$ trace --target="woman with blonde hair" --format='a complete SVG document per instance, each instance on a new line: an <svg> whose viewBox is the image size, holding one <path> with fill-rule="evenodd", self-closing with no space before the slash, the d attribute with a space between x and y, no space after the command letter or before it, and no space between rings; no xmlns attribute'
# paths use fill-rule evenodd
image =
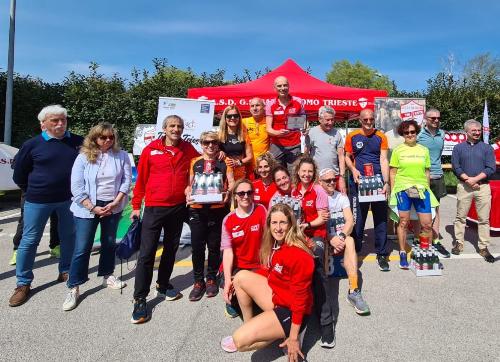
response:
<svg viewBox="0 0 500 362"><path fill-rule="evenodd" d="M252 170L253 154L252 145L247 133L242 124L241 119L241 114L238 108L234 105L225 108L220 121L218 134L220 142L220 150L226 155L226 162L234 171L234 179L237 180L249 176Z"/></svg>
<svg viewBox="0 0 500 362"><path fill-rule="evenodd" d="M100 240L101 244L98 271L97 275L103 277L103 286L113 289L121 289L127 285L113 274L115 263L115 245L117 228L122 212L128 201L128 195L131 183L131 164L127 153L119 148L117 132L110 123L102 122L91 129L85 139L80 153L76 159L72 169L71 178L71 189L73 197L70 209L74 216L76 232L75 247L71 263L67 285L69 290L62 308L66 311L72 310L77 306L79 295L79 286L88 280L88 271L90 255L97 227L100 223L101 229Z"/></svg>
<svg viewBox="0 0 500 362"><path fill-rule="evenodd" d="M307 244L306 238L297 225L293 212L289 206L282 204L275 204L270 210L266 220L266 226L260 252L261 263L266 267L258 272L240 271L234 278L233 283L243 316L244 324L234 332L232 336L225 337L221 342L221 346L226 352L247 351L263 348L279 338L285 339L279 346L286 349L290 361L298 361L298 356L304 358L299 341L299 334L304 330L307 317L311 312L313 298L311 287L314 266L313 255ZM254 302L262 309L262 313L254 317L252 308Z"/></svg>

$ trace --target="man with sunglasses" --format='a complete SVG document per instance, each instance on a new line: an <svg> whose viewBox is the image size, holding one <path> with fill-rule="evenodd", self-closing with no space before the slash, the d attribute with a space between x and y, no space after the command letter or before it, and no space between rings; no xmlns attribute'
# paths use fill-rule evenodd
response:
<svg viewBox="0 0 500 362"><path fill-rule="evenodd" d="M491 146L481 141L482 127L478 121L472 119L465 122L464 126L467 136L466 142L460 143L453 148L452 155L452 164L453 170L459 181L457 188L457 208L456 217L454 222L455 244L452 250L453 255L458 255L463 251L466 220L473 198L478 216L479 253L487 262L492 263L496 260L488 250L490 233L490 225L489 221L491 206L491 191L488 179L494 174L496 169L494 152Z"/></svg>
<svg viewBox="0 0 500 362"><path fill-rule="evenodd" d="M270 151L278 162L292 171L293 163L301 155L301 134L300 130L289 130L287 127L288 121L288 117L297 116L305 116L303 100L289 94L289 82L287 78L283 76L279 76L274 81L274 88L278 97L267 102L265 111L266 115L267 132L270 137Z"/></svg>
<svg viewBox="0 0 500 362"><path fill-rule="evenodd" d="M422 145L428 148L431 162L430 173L430 189L438 201L443 197L447 195L442 167L441 158L444 147L444 142L445 132L440 127L440 111L436 109L432 108L425 112L425 123L417 137L417 143ZM439 205L436 209L436 215L433 221L433 244L442 258L449 258L450 254L440 242L440 224Z"/></svg>
<svg viewBox="0 0 500 362"><path fill-rule="evenodd" d="M34 276L32 271L37 249L47 221L52 213L56 211L58 218L58 232L61 240L60 245L59 274L57 281L62 282L67 281L75 240L75 232L73 218L70 208L72 195L70 181L73 164L78 155L78 151L83 142L83 138L67 131L67 110L59 105L50 105L42 109L38 115L42 130L41 134L32 138L24 143L16 156L13 177L14 182L25 192L25 200L23 213L24 221L22 237L16 254L16 268L17 286L9 301L9 305L13 307L18 306L27 301Z"/></svg>
<svg viewBox="0 0 500 362"><path fill-rule="evenodd" d="M183 223L187 218L186 198L185 194L189 180L189 170L191 159L200 155L190 143L181 139L184 128L184 122L182 118L176 115L168 115L163 122L164 136L151 142L142 152L138 166L138 173L131 203L133 208L131 219L140 217L143 198L145 205L142 221L141 242L136 268L134 294L134 306L131 323L137 324L147 322L150 318L146 301L153 276L154 261L158 243L162 229L166 230L163 242L163 251L161 256L156 285L157 295L171 301L178 299L182 295L169 283L181 234Z"/></svg>
<svg viewBox="0 0 500 362"><path fill-rule="evenodd" d="M346 138L345 145L346 156L345 158L346 164L352 173L349 181L350 199L355 220L355 226L353 233L357 253L361 251L366 220L370 207L372 212L374 224L375 244L375 249L377 256L377 262L381 271L390 271L388 260L387 243L387 201L366 202L360 203L358 200L358 185L360 180L360 176L365 176L365 165L372 167L374 175L381 174L384 181L383 192L388 195L389 167L387 156L388 152L388 144L386 136L381 131L374 128L375 119L373 110L365 109L360 112L359 119L362 128L349 133Z"/></svg>

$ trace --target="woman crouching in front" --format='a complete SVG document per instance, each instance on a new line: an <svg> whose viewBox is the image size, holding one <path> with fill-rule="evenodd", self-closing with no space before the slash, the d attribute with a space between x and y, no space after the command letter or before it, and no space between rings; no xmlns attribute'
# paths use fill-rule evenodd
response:
<svg viewBox="0 0 500 362"><path fill-rule="evenodd" d="M222 348L227 352L246 351L260 349L281 338L285 339L279 346L287 348L288 357L290 361L298 361L299 355L304 359L299 340L299 334L305 328L307 316L311 313L313 299L311 286L314 267L313 254L307 245L306 238L300 230L290 207L283 204L276 204L270 210L266 220L266 227L260 253L261 261L265 269L260 273L248 271L241 271L235 276L233 283L243 316L244 324L234 332L233 336L225 337L221 342ZM263 311L260 315L253 317L253 305L254 301Z"/></svg>

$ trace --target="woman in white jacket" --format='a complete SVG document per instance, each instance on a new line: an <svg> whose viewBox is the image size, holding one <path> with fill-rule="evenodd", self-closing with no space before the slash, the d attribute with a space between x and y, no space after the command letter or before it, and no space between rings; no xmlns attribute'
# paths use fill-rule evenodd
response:
<svg viewBox="0 0 500 362"><path fill-rule="evenodd" d="M70 208L74 215L76 233L75 248L71 263L67 285L69 290L62 308L67 311L74 309L77 305L79 294L79 286L88 280L88 271L90 255L97 227L100 223L101 229L101 245L98 270L97 276L103 276L103 286L113 289L122 289L126 284L113 275L115 264L115 245L117 228L122 212L128 201L128 195L131 183L131 165L127 153L119 148L116 130L106 121L93 127L85 139L79 155L76 159L72 169L71 180L71 190L73 195L72 204Z"/></svg>

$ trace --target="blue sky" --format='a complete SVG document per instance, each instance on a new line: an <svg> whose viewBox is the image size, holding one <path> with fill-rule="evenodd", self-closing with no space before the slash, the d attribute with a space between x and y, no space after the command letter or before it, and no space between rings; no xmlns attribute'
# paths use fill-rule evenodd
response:
<svg viewBox="0 0 500 362"><path fill-rule="evenodd" d="M249 2L238 1L96 0L77 1L17 0L16 47L15 71L40 77L48 81L62 81L71 69L86 74L90 60L100 63L102 72L109 74L116 72L127 78L132 68L151 69L153 57L166 58L170 64L184 69L190 67L196 72L212 72L219 68L225 69L228 80L246 68L254 71L266 67L275 68L288 58L292 58L305 68L310 67L314 76L322 79L335 61L346 59L353 61L359 60L395 80L400 89L416 90L425 88L427 79L442 69L449 54L453 54L456 60L456 68L475 55L488 51L498 57L500 45L500 0L452 1L359 1L311 0L307 1L257 0ZM0 68L7 69L9 0L0 2Z"/></svg>

